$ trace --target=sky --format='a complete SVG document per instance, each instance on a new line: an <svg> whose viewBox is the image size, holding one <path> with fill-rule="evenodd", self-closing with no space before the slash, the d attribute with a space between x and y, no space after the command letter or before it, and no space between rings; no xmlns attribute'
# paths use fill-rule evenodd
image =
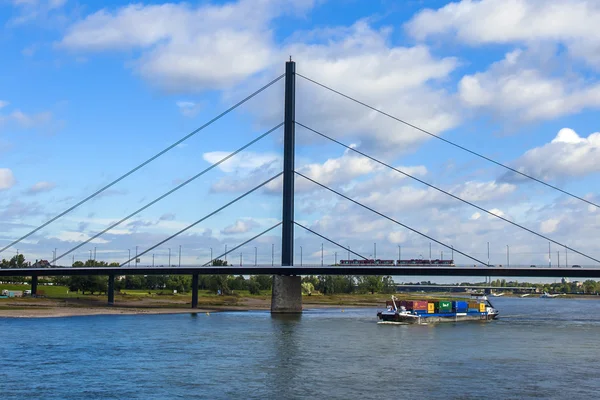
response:
<svg viewBox="0 0 600 400"><path fill-rule="evenodd" d="M290 55L298 73L465 148L599 204L600 130L597 117L600 106L600 36L600 3L581 0L465 0L459 1L259 0L180 2L143 1L0 0L0 249L23 236L200 127L231 106L284 73ZM490 212L483 212L343 147L297 125L295 170L413 229L405 228L297 176L295 191L295 221L369 259L430 258L443 258L465 265L488 263L499 265L548 265L548 241L493 216L500 216L589 256L599 258L600 209L528 179L340 96L297 75L296 80L296 121ZM143 252L281 172L283 166L283 79L81 206L4 251L0 256L7 259L19 252L32 261L52 258L67 252L269 130L270 134L165 198L57 261L59 265L87 259L95 249L97 259L122 262ZM280 177L140 257L141 265L173 264L189 265L201 264L242 243L282 221L281 181ZM295 230L295 264L318 264L348 258L348 252L297 226ZM227 256L235 264L280 262L281 228L276 228ZM598 264L553 242L550 247L550 265ZM454 248L455 252L421 234Z"/></svg>

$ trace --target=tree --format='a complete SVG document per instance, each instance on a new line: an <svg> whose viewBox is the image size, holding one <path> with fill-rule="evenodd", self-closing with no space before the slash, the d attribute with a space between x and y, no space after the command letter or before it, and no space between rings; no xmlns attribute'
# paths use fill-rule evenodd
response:
<svg viewBox="0 0 600 400"><path fill-rule="evenodd" d="M212 263L213 266L228 266L227 261L226 261L219 259L214 259Z"/></svg>
<svg viewBox="0 0 600 400"><path fill-rule="evenodd" d="M250 277L250 280L257 282L258 285L260 290L268 290L272 288L272 276L268 275L255 275Z"/></svg>
<svg viewBox="0 0 600 400"><path fill-rule="evenodd" d="M369 292L373 294L382 290L383 286L383 280L381 276L361 276L357 278L358 282L358 287L360 291L364 293Z"/></svg>
<svg viewBox="0 0 600 400"><path fill-rule="evenodd" d="M173 275L169 276L166 284L167 289L176 290L179 292L186 292L190 290L192 281L191 277L182 275Z"/></svg>
<svg viewBox="0 0 600 400"><path fill-rule="evenodd" d="M314 290L314 287L312 283L310 282L304 282L301 284L302 294L304 294L310 296Z"/></svg>
<svg viewBox="0 0 600 400"><path fill-rule="evenodd" d="M583 287L584 293L588 294L592 294L597 292L598 289L597 288L598 286L596 281L591 280L587 280L583 282Z"/></svg>

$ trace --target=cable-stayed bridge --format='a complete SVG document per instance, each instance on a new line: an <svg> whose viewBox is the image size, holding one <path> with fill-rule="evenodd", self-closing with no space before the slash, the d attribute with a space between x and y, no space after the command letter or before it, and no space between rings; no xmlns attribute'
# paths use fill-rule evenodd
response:
<svg viewBox="0 0 600 400"><path fill-rule="evenodd" d="M598 204L499 162L466 147L448 140L315 80L296 72L296 63L290 60L286 65L286 72L249 95L184 137L34 229L0 249L0 253L12 248L22 241L76 209L136 172L244 104L279 81L285 78L284 120L190 178L65 252L61 254L54 254L52 262L53 268L31 268L0 270L0 276L21 275L32 276L32 292L36 290L38 276L75 275L109 275L109 304L114 301L114 276L136 274L189 274L193 276L193 308L197 305L198 274L274 274L272 312L293 312L301 310L300 275L311 274L439 276L582 277L600 277L600 269L542 268L505 268L495 267L471 254L408 225L333 188L296 170L295 165L295 130L297 126L371 161L388 170L406 177L528 233L553 243L598 265L600 260L532 229L522 225L389 164L348 144L342 142L319 130L306 121L297 121L295 113L296 89L296 79L300 78L401 124L408 126L458 149L501 167L521 177L552 189L594 207L600 207ZM161 241L124 260L118 268L82 268L62 267L65 257L103 235L207 173L282 127L284 132L283 170ZM368 211L376 218L381 218L410 231L468 259L486 268L429 266L423 267L389 266L370 266L294 265L294 226L299 227L354 255L359 260L367 260L367 257L342 245L336 241L299 223L294 217L294 190L296 177L302 179ZM283 211L281 220L258 234L198 266L146 268L130 267L131 262L161 246L281 177L283 181L282 199ZM213 260L225 257L239 248L280 227L282 232L281 261L278 265L262 266L233 266L219 267L211 265Z"/></svg>

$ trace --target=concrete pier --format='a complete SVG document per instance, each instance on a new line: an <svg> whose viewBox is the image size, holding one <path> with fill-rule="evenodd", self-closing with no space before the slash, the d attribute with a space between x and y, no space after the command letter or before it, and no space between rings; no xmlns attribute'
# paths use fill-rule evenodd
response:
<svg viewBox="0 0 600 400"><path fill-rule="evenodd" d="M33 275L31 281L31 292L32 296L33 296L37 295L38 277L37 275Z"/></svg>
<svg viewBox="0 0 600 400"><path fill-rule="evenodd" d="M199 274L193 274L192 277L192 302L191 307L194 309L198 308L198 294L199 278Z"/></svg>
<svg viewBox="0 0 600 400"><path fill-rule="evenodd" d="M273 278L271 308L271 313L302 313L301 276L294 276L274 275Z"/></svg>
<svg viewBox="0 0 600 400"><path fill-rule="evenodd" d="M108 298L108 305L110 306L114 305L114 285L115 275L109 275L108 278L108 288L107 292Z"/></svg>

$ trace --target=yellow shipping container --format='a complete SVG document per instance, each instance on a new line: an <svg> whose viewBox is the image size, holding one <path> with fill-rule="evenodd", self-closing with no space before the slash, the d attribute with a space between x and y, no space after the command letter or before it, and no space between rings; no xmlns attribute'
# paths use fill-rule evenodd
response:
<svg viewBox="0 0 600 400"><path fill-rule="evenodd" d="M479 303L475 301L469 301L468 304L468 308L471 309L479 309Z"/></svg>
<svg viewBox="0 0 600 400"><path fill-rule="evenodd" d="M435 311L435 303L429 302L427 306L427 312L430 313L434 313Z"/></svg>
<svg viewBox="0 0 600 400"><path fill-rule="evenodd" d="M481 312L485 312L486 310L486 304L482 303L480 303L479 306L479 311Z"/></svg>

